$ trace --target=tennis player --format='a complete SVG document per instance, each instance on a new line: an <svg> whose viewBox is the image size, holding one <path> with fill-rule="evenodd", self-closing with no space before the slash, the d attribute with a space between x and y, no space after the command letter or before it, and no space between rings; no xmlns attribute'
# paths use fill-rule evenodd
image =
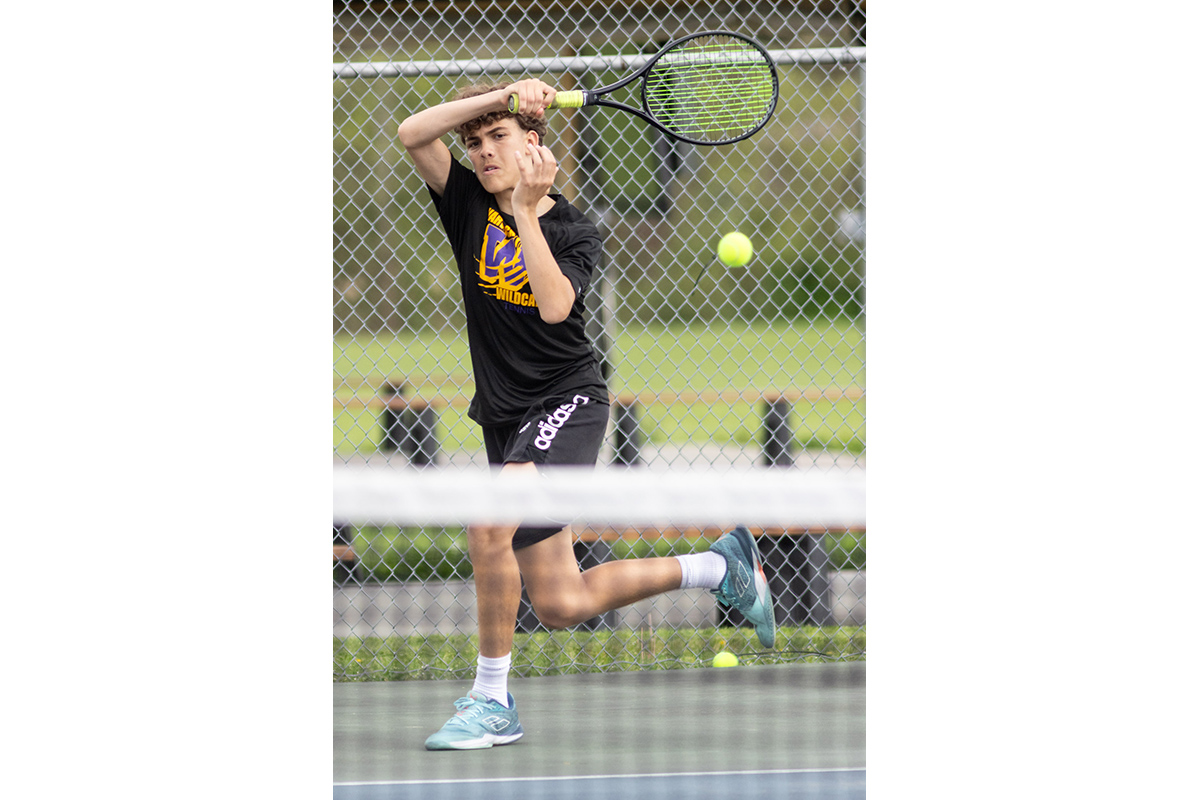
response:
<svg viewBox="0 0 1200 800"><path fill-rule="evenodd" d="M463 89L453 100L420 111L401 122L397 134L428 189L456 259L460 277L476 391L467 415L481 426L489 463L505 472L563 465L596 465L609 417L609 396L595 352L585 336L584 295L601 263L603 244L596 226L552 188L559 167L546 142L545 110L555 97L554 87L534 79ZM533 610L546 627L558 630L669 590L697 587L712 589L720 602L741 612L753 624L764 647L773 647L775 628L772 602L754 538L742 527L722 536L708 552L677 557L611 561L580 572L569 526L474 525L467 532L477 598L479 648L475 684L467 696L455 702L457 713L424 743L429 750L486 748L515 742L524 734L507 684L523 579ZM469 159L470 168L456 160L442 137L457 133ZM508 96L518 94L520 115L508 112Z"/></svg>

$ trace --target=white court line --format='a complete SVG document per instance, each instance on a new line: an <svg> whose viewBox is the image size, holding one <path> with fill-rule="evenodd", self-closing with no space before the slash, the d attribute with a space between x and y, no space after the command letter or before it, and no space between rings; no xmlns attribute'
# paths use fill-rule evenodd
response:
<svg viewBox="0 0 1200 800"><path fill-rule="evenodd" d="M621 778L671 778L694 777L773 775L789 774L858 772L867 770L865 766L846 768L807 768L768 770L701 772L638 774L624 774L565 776L495 778L384 781L334 782L333 786L363 786L460 784L514 782L594 780Z"/></svg>

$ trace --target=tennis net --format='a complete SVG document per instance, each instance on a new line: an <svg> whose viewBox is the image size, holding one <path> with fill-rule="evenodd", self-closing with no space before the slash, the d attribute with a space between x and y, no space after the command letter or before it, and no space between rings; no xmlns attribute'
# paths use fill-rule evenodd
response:
<svg viewBox="0 0 1200 800"><path fill-rule="evenodd" d="M541 625L526 599L521 603L513 671L523 676L706 666L717 650L734 650L748 663L857 660L865 657L865 478L863 470L822 472L772 468L720 469L566 468L512 475L482 469L338 466L333 471L334 555L334 680L449 678L470 677L474 668L470 640L476 632L474 591L465 529L473 523L510 520L532 525L570 521L581 570L615 559L675 555L704 551L733 525L745 525L757 539L775 601L778 636L774 650L761 650L752 629L738 613L719 606L709 590L678 590L606 613L571 629L551 631Z"/></svg>

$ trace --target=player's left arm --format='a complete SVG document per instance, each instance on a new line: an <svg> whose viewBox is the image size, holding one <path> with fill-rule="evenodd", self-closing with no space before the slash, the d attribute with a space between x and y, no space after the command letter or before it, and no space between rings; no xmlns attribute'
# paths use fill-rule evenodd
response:
<svg viewBox="0 0 1200 800"><path fill-rule="evenodd" d="M551 151L540 144L530 143L523 151L516 154L520 177L512 196L513 214L521 240L523 257L531 289L535 297L541 318L548 323L555 324L566 320L576 299L575 288L558 265L542 232L539 220L538 205L549 194L558 166Z"/></svg>

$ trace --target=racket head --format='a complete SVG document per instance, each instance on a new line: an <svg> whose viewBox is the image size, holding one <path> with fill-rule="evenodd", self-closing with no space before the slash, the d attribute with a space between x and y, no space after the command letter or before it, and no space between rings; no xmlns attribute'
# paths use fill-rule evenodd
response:
<svg viewBox="0 0 1200 800"><path fill-rule="evenodd" d="M642 74L642 104L645 115L657 126L683 141L704 145L730 144L753 135L769 121L777 105L779 89L776 67L768 52L756 42L740 34L724 31L710 31L690 35L670 43L647 64Z"/></svg>

